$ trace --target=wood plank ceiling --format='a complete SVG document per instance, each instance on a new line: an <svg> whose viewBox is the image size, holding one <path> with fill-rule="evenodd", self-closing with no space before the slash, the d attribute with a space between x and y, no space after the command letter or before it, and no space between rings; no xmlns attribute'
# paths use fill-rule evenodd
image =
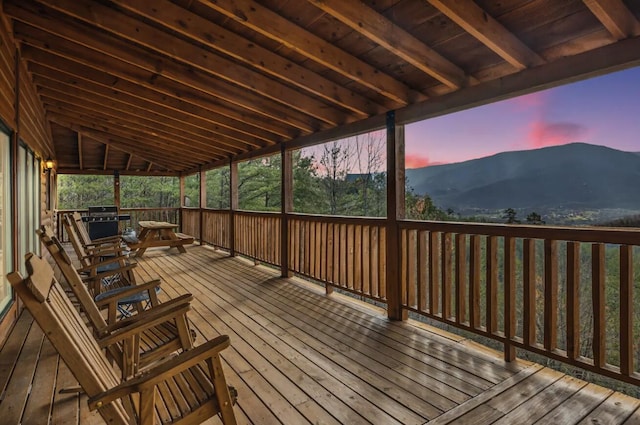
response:
<svg viewBox="0 0 640 425"><path fill-rule="evenodd" d="M529 88L558 79L579 78L587 71L640 64L640 1L634 0L121 0L4 0L2 10L11 20L14 33L51 125L59 172L142 172L171 173L190 172L259 151L277 150L279 144L374 117L382 117L388 110L412 110L415 119L452 108L448 99L457 92L457 106L485 101L500 96L500 86L520 74ZM578 58L569 72L554 72L570 57Z"/></svg>

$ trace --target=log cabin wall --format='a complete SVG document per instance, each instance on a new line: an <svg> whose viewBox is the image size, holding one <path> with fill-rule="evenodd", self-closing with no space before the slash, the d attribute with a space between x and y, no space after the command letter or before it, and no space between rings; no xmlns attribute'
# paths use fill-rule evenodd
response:
<svg viewBox="0 0 640 425"><path fill-rule="evenodd" d="M45 118L44 109L25 64L21 62L16 67L16 44L9 26L3 14L0 24L0 120L5 132L9 135L11 140L18 139L31 152L36 163L40 164L40 170L30 169L35 187L39 187L39 195L37 189L31 192L35 198L33 202L38 201L39 218L37 215L25 229L23 220L15 219L5 224L13 230L3 234L12 239L11 243L12 249L11 258L5 258L5 270L2 270L2 275L11 270L20 259L22 249L16 246L19 242L18 232L33 233L38 223L51 224L54 205L48 201L56 192L46 193L54 187L55 172L45 172L43 160L54 157L54 153L50 127ZM20 217L24 212L19 209L15 195L26 188L15 187L18 181L15 176L19 173L26 173L25 164L15 159L18 154L12 142L11 157L11 171L4 173L3 178L11 178L13 215ZM13 297L10 306L6 307L0 316L0 344L2 344L20 312L21 306ZM3 277L1 285L7 284ZM10 196L7 192L4 196Z"/></svg>

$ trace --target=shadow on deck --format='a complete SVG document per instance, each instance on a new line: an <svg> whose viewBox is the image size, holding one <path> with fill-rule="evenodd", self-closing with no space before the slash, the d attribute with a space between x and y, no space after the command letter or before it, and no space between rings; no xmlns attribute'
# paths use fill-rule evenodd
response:
<svg viewBox="0 0 640 425"><path fill-rule="evenodd" d="M240 391L236 413L240 424L393 424L500 423L598 424L640 423L640 401L537 365L519 361L509 364L502 361L499 354L442 331L414 323L388 322L380 311L337 295L325 296L324 290L293 279L279 279L274 271L216 251L208 247L192 246L182 255L163 249L149 250L138 268L141 280L158 277L163 279L163 296L171 298L190 291L195 297L189 317L199 334L197 343L224 333L230 335L232 344L222 355L228 381ZM99 416L87 410L86 400L76 394L60 394L59 389L75 386L73 378L27 313L23 313L0 353L0 423L12 424L70 423L84 425L103 422ZM206 423L218 423L216 418Z"/></svg>

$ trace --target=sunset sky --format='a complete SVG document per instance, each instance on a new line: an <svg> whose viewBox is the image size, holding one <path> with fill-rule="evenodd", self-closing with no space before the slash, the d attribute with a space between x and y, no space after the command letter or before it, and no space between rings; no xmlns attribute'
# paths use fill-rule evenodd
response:
<svg viewBox="0 0 640 425"><path fill-rule="evenodd" d="M626 151L640 151L640 67L571 84L417 123L406 126L406 168L415 168L433 164L458 162L491 155L503 151L523 150L575 142L582 142L607 146Z"/></svg>

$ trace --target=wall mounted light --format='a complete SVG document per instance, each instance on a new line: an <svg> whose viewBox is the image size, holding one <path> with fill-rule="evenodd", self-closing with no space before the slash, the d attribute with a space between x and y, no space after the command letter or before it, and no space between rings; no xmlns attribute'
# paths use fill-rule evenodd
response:
<svg viewBox="0 0 640 425"><path fill-rule="evenodd" d="M48 171L52 170L54 167L54 162L51 158L47 158L45 161L45 170Z"/></svg>

